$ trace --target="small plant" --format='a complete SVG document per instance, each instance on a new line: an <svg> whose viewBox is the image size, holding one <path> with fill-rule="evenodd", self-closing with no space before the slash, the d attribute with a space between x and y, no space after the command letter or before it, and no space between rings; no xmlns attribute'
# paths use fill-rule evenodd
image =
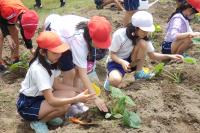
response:
<svg viewBox="0 0 200 133"><path fill-rule="evenodd" d="M164 72L162 74L172 80L173 82L177 83L181 83L181 72L179 71L173 72L173 73L166 70L164 70Z"/></svg>
<svg viewBox="0 0 200 133"><path fill-rule="evenodd" d="M199 23L200 21L200 13L196 13L193 20L194 23Z"/></svg>
<svg viewBox="0 0 200 133"><path fill-rule="evenodd" d="M161 33L162 31L162 29L160 25L158 24L154 24L155 30L152 34L151 32L151 35L150 35L153 40L157 38L158 37L158 33Z"/></svg>
<svg viewBox="0 0 200 133"><path fill-rule="evenodd" d="M29 55L28 57L29 53L27 52L23 52L25 53L22 53L20 57L20 61L11 65L10 67L9 65L9 71L11 72L26 71L28 70L29 64Z"/></svg>
<svg viewBox="0 0 200 133"><path fill-rule="evenodd" d="M190 57L186 57L182 60L186 63L191 64L197 64L197 60L194 58Z"/></svg>
<svg viewBox="0 0 200 133"><path fill-rule="evenodd" d="M154 72L156 76L160 75L164 68L164 63L160 63L155 66L154 67L153 72Z"/></svg>
<svg viewBox="0 0 200 133"><path fill-rule="evenodd" d="M112 103L114 103L112 107L111 108L111 113L107 113L105 116L105 118L111 118L111 117L119 119L122 118L124 125L130 127L135 128L139 128L140 126L141 120L138 114L135 114L137 113L127 111L127 105L134 106L135 104L133 100L128 96L123 93L119 88L116 88L111 86L111 88L110 86L112 99L114 102Z"/></svg>

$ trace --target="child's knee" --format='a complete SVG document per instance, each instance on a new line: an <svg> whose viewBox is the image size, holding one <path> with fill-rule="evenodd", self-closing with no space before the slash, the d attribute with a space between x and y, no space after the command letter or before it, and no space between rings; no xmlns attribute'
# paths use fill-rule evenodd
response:
<svg viewBox="0 0 200 133"><path fill-rule="evenodd" d="M118 73L114 72L109 75L109 80L110 84L116 87L121 83L122 79L122 77L119 73L118 71Z"/></svg>
<svg viewBox="0 0 200 133"><path fill-rule="evenodd" d="M135 47L141 50L146 51L147 49L147 45L148 45L146 41L142 39L140 39L137 43Z"/></svg>

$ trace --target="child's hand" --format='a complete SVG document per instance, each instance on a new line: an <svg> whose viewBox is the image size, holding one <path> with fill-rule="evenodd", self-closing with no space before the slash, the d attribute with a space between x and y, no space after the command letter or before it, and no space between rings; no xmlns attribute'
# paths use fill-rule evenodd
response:
<svg viewBox="0 0 200 133"><path fill-rule="evenodd" d="M184 57L182 55L178 54L173 54L171 55L170 56L171 60L175 60L174 61L179 63L182 62L183 62Z"/></svg>
<svg viewBox="0 0 200 133"><path fill-rule="evenodd" d="M108 109L104 101L105 100L103 100L98 97L96 97L95 102L96 106L98 107L100 111L107 112L108 112Z"/></svg>
<svg viewBox="0 0 200 133"><path fill-rule="evenodd" d="M122 59L121 64L123 68L126 72L129 72L131 67L129 62L124 60L123 61Z"/></svg>
<svg viewBox="0 0 200 133"><path fill-rule="evenodd" d="M33 48L31 48L30 51L33 56L35 52L35 49Z"/></svg>
<svg viewBox="0 0 200 133"><path fill-rule="evenodd" d="M84 91L76 96L75 98L77 102L84 102L84 103L88 101L93 100L95 99L95 95L97 94L88 94L88 89Z"/></svg>

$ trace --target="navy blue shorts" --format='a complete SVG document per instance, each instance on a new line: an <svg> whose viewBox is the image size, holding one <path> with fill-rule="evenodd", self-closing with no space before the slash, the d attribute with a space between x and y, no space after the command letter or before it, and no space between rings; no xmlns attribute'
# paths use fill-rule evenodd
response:
<svg viewBox="0 0 200 133"><path fill-rule="evenodd" d="M162 44L162 53L165 54L171 54L171 46L172 42L168 42L164 41Z"/></svg>
<svg viewBox="0 0 200 133"><path fill-rule="evenodd" d="M19 96L18 100L17 101L17 110L21 117L26 120L31 121L36 121L40 120L38 118L40 108L42 101L46 100L45 99L44 96L31 97L25 96L25 95L21 93Z"/></svg>
<svg viewBox="0 0 200 133"><path fill-rule="evenodd" d="M59 60L58 66L61 71L68 71L74 68L75 66L73 62L73 59L71 50L67 50L67 51L63 53Z"/></svg>
<svg viewBox="0 0 200 133"><path fill-rule="evenodd" d="M124 7L126 11L128 11L137 10L139 6L139 0L124 0Z"/></svg>
<svg viewBox="0 0 200 133"><path fill-rule="evenodd" d="M123 78L125 74L126 73L128 72L125 72L122 66L122 65L119 64L113 61L107 63L107 67L108 75L111 71L115 70L118 70L122 75ZM132 72L136 70L136 66L134 67L132 67L130 72ZM125 61L131 62L130 58L124 60L127 60Z"/></svg>

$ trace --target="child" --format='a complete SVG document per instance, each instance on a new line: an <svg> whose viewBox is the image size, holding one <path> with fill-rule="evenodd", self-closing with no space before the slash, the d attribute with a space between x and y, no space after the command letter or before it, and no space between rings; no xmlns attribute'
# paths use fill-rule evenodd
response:
<svg viewBox="0 0 200 133"><path fill-rule="evenodd" d="M2 0L0 3L0 27L1 25L0 32L0 69L1 67L3 71L5 67L3 63L2 57L2 53L4 37L7 37L7 39L9 35L11 36L9 40L12 38L13 41L9 43L14 47L14 50L11 50L12 53L11 58L12 62L15 63L19 61L19 49L18 30L16 26L17 24L18 23L20 31L24 41L27 48L30 49L31 53L34 53L34 50L32 44L31 38L33 37L38 25L39 18L36 12L28 9L29 8L26 8L20 0Z"/></svg>
<svg viewBox="0 0 200 133"><path fill-rule="evenodd" d="M192 42L192 38L195 37L199 36L200 34L199 32L193 32L189 24L190 21L193 17L196 12L197 14L197 10L190 5L189 3L185 2L183 2L176 10L171 16L169 19L167 28L166 33L166 35L162 44L162 53L165 54L182 54L191 47L193 46Z"/></svg>
<svg viewBox="0 0 200 133"><path fill-rule="evenodd" d="M99 9L103 9L103 7L109 4L114 3L115 3L118 9L118 10L122 10L123 12L124 9L121 3L124 1L122 0L94 0L96 5L96 8Z"/></svg>
<svg viewBox="0 0 200 133"><path fill-rule="evenodd" d="M171 59L178 60L182 59L182 55L166 55L158 53L155 52L152 43L149 38L148 35L149 32L153 32L155 29L153 23L153 18L151 14L145 11L137 11L132 17L132 22L125 28L121 28L114 32L112 39L111 45L109 49L109 55L108 59L107 66L108 77L104 84L104 88L108 91L110 85L121 88L126 87L126 84L122 83L122 79L127 72L136 71L134 76L136 80L141 79L148 79L154 76L150 73L145 73L142 69L143 66L145 61L146 53L151 59L156 60L162 60Z"/></svg>
<svg viewBox="0 0 200 133"><path fill-rule="evenodd" d="M138 10L139 4L139 0L124 0L124 7L126 11L124 17L123 21L123 25L126 26L130 23L132 15Z"/></svg>
<svg viewBox="0 0 200 133"><path fill-rule="evenodd" d="M34 58L31 60L29 69L24 80L21 85L20 94L17 103L17 109L22 118L26 120L31 121L30 125L32 129L34 129L36 133L47 133L48 129L46 123L47 122L54 122L55 124L62 123L62 119L58 118L63 117L70 107L70 105L79 102L86 102L89 100L93 100L94 94L88 94L88 89L77 95L75 93L75 88L69 87L66 86L59 81L57 77L59 76L60 72L57 66L57 62L63 52L69 49L69 46L61 42L59 36L53 32L48 31L40 33L37 39L38 47L35 54Z"/></svg>
<svg viewBox="0 0 200 133"><path fill-rule="evenodd" d="M82 81L84 88L89 90L90 93L94 93L91 82L87 74L88 73L87 69L88 63L88 57L93 58L93 66L95 66L95 61L102 58L102 53L104 56L106 49L110 46L111 38L111 25L106 18L98 16L93 16L90 20L79 16L71 15L60 16L55 14L52 14L46 18L44 26L45 30L49 30L54 31L59 34L62 40L70 45L70 51L67 52L69 53L65 53L64 52L60 60L61 68L62 72L63 70L63 75L64 83L70 85L74 86L79 87L80 80ZM98 97L94 101L97 107L102 111L107 112L108 110L103 100ZM73 62L70 61L73 59Z"/></svg>

